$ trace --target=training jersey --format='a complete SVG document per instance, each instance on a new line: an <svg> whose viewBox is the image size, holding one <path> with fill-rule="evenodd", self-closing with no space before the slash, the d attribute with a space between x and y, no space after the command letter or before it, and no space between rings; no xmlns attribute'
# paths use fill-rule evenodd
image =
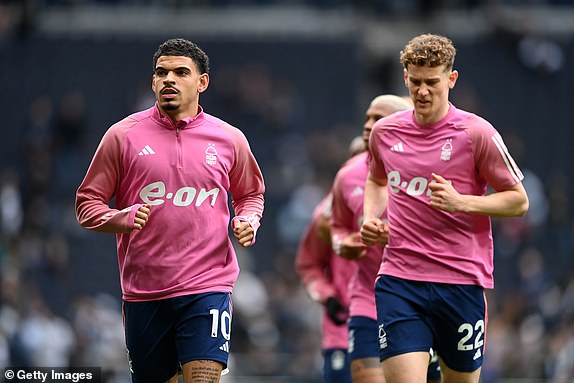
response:
<svg viewBox="0 0 574 383"><path fill-rule="evenodd" d="M378 121L374 126L370 139L370 149L372 156L370 171L375 177L388 180L388 190L389 198L387 210L390 232L379 273L419 281L479 285L485 288L493 288L493 243L490 216L457 212L451 213L430 207L430 192L428 185L432 178L431 173L442 175L460 194L484 196L488 184L498 191L509 189L523 180L523 175L508 152L501 136L489 122L474 114L461 110L450 104L448 115L432 125L420 125L415 121L412 109L394 114Z"/></svg>
<svg viewBox="0 0 574 383"><path fill-rule="evenodd" d="M333 244L334 250L338 251L342 240L352 233L358 233L362 224L363 214L364 189L368 171L368 152L363 152L355 157L355 161L349 161L337 172L332 189L333 197L332 210L333 214L332 231ZM355 261L357 268L351 280L350 287L350 317L363 316L373 319L377 319L374 291L375 280L382 256L382 246L368 246L365 255Z"/></svg>
<svg viewBox="0 0 574 383"><path fill-rule="evenodd" d="M355 267L354 263L346 260L333 253L330 241L321 237L318 232L317 222L320 215L327 213L330 217L332 195L328 193L314 210L312 220L303 235L298 248L295 263L295 267L311 299L322 304L330 297L337 297L345 307L349 307L348 284ZM336 325L328 316L325 308L323 308L322 321L322 349L348 349L348 327L344 325Z"/></svg>
<svg viewBox="0 0 574 383"><path fill-rule="evenodd" d="M127 301L146 301L207 292L230 292L238 276L239 268L228 230L230 218L228 203L228 192L237 219L248 221L254 229L258 228L264 205L263 193L265 189L262 174L245 137L238 129L207 113L200 107L197 116L175 122L160 113L157 104L152 108L133 114L111 126L104 135L76 195L76 212L79 223L85 228L105 232L115 232L123 299ZM143 230L132 230L136 209L145 204L152 205L149 219ZM115 198L114 208L107 205Z"/></svg>

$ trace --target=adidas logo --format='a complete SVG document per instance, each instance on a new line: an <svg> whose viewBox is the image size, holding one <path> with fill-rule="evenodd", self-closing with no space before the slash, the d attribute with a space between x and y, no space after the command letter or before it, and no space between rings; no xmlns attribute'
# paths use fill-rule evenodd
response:
<svg viewBox="0 0 574 383"><path fill-rule="evenodd" d="M400 152L404 152L404 148L402 142L398 142L400 143L394 145L391 147L390 148L391 151Z"/></svg>
<svg viewBox="0 0 574 383"><path fill-rule="evenodd" d="M155 153L152 148L148 145L147 145L137 154L140 156L155 154Z"/></svg>
<svg viewBox="0 0 574 383"><path fill-rule="evenodd" d="M229 343L227 340L223 345L219 347L219 349L225 352L229 353Z"/></svg>

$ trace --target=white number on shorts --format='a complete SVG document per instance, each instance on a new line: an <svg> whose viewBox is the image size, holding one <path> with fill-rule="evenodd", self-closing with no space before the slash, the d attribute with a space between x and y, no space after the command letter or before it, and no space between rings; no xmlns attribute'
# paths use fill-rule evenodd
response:
<svg viewBox="0 0 574 383"><path fill-rule="evenodd" d="M473 327L470 323L465 323L460 326L458 330L459 333L465 333L465 335L459 340L457 349L460 351L467 351L479 348L483 346L484 321L479 319ZM476 334L474 338L474 344L468 342L473 336L473 334Z"/></svg>
<svg viewBox="0 0 574 383"><path fill-rule="evenodd" d="M221 323L221 333L225 340L230 340L231 322L231 315L226 311L222 311L220 319L219 310L217 309L211 309L210 313L212 317L211 337L217 337L220 325Z"/></svg>

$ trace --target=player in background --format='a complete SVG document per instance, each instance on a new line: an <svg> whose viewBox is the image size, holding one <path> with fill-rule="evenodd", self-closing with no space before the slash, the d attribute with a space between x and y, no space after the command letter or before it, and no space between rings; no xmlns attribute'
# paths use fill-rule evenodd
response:
<svg viewBox="0 0 574 383"><path fill-rule="evenodd" d="M355 264L340 257L333 253L331 242L331 234L332 196L330 191L316 207L313 213L312 220L302 236L295 259L295 268L312 300L323 305L323 314L321 320L322 334L323 376L326 383L351 383L350 363L347 351L348 345L348 329L347 325L349 300L348 289L349 281L354 272ZM349 147L350 160L367 149L361 135L357 136L351 142Z"/></svg>
<svg viewBox="0 0 574 383"><path fill-rule="evenodd" d="M228 234L230 219L228 200L229 195L235 215L231 221L233 233L240 245L247 247L254 243L264 204L264 181L258 165L243 134L236 128L204 111L199 104L199 97L209 86L209 61L207 56L195 43L182 39L170 39L159 46L153 57L153 73L151 86L157 100L153 107L129 116L111 126L104 135L76 195L76 216L82 227L99 232L115 233L123 298L124 324L130 371L134 383L177 382L178 367L182 370L184 383L217 383L228 361L232 312L231 292L239 272L238 262ZM114 207L108 206L114 198Z"/></svg>
<svg viewBox="0 0 574 383"><path fill-rule="evenodd" d="M377 315L374 293L374 285L386 238L382 240L381 246L367 247L361 243L359 229L362 221L364 188L368 170L368 156L366 152L357 156L355 160L344 165L337 173L332 190L333 200L332 234L334 250L345 259L355 260L357 268L351 280L350 289L349 353L351 360L351 372L354 383L384 383L384 378L379 359ZM411 104L397 95L380 95L373 99L366 112L366 117L363 129L363 139L368 147L370 133L376 121L395 112L411 108ZM436 363L428 369L432 381L441 379Z"/></svg>
<svg viewBox="0 0 574 383"><path fill-rule="evenodd" d="M361 229L361 239L367 245L377 245L386 234L388 238L375 289L379 326L379 344L383 369L387 383L425 383L430 348L438 352L443 383L475 383L479 381L484 352L487 317L484 289L493 288L493 248L490 217L511 217L527 214L528 198L521 182L523 175L508 152L501 136L489 122L479 116L456 108L449 100L449 91L455 86L459 73L453 67L456 49L447 37L424 33L411 39L401 52L400 58L404 68L404 80L414 105L414 110L399 112L378 121L373 128L369 145L371 158L364 199L364 222ZM386 208L388 225L379 218ZM487 185L491 185L495 192L486 195Z"/></svg>

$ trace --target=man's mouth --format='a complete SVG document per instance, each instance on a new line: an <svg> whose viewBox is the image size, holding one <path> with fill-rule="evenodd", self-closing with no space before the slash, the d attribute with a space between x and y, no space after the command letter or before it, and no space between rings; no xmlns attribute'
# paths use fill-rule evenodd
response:
<svg viewBox="0 0 574 383"><path fill-rule="evenodd" d="M174 95L178 93L178 91L174 88L163 88L161 92L162 95Z"/></svg>

